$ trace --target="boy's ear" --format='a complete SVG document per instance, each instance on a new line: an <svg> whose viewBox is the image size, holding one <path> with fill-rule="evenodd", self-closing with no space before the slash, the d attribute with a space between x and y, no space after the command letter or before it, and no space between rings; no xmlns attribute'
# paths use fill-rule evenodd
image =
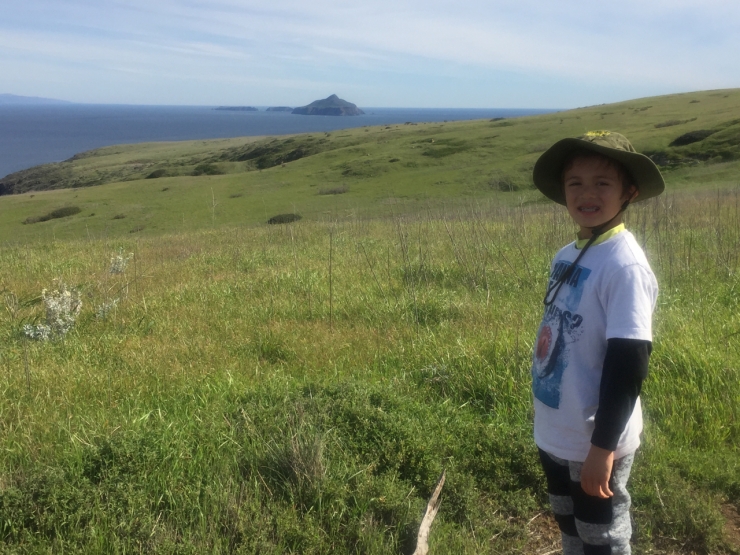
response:
<svg viewBox="0 0 740 555"><path fill-rule="evenodd" d="M633 185L631 185L629 190L628 190L626 195L628 200L631 202L636 198L639 196L639 189Z"/></svg>

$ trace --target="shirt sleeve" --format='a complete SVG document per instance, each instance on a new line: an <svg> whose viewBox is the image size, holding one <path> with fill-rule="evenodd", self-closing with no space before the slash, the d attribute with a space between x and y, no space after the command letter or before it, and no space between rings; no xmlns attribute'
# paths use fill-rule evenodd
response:
<svg viewBox="0 0 740 555"><path fill-rule="evenodd" d="M657 297L658 289L655 277L651 271L639 264L632 264L622 268L612 275L606 287L603 302L606 314L607 327L605 339L619 338L652 341L652 313Z"/></svg>
<svg viewBox="0 0 740 555"><path fill-rule="evenodd" d="M600 387L599 404L595 417L595 426L591 439L593 445L611 451L615 451L619 440L631 416L640 393L643 380L647 377L649 356L652 350L652 342L643 340L614 338L608 340Z"/></svg>

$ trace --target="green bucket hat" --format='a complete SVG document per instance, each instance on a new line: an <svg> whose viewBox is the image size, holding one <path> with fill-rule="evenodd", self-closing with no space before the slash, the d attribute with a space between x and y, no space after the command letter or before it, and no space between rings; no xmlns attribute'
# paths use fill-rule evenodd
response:
<svg viewBox="0 0 740 555"><path fill-rule="evenodd" d="M639 194L634 202L642 201L660 195L666 186L658 168L650 158L637 152L627 139L619 133L607 131L591 131L580 137L561 139L540 156L534 167L533 178L535 186L546 196L557 203L565 205L562 177L563 166L567 158L577 150L587 150L595 152L622 163L638 186Z"/></svg>

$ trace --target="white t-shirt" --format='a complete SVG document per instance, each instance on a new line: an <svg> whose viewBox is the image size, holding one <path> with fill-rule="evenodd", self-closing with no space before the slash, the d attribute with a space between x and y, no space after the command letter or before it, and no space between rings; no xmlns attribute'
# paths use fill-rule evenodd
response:
<svg viewBox="0 0 740 555"><path fill-rule="evenodd" d="M532 370L535 413L534 430L536 444L542 449L566 460L584 461L590 449L596 411L598 407L601 378L608 338L622 338L652 341L652 314L658 295L657 282L644 253L630 232L622 231L600 243L589 247L551 305L546 307L535 345ZM639 445L642 428L642 414L639 397L632 415L618 443L614 458L619 458L635 451ZM581 252L571 243L559 251L552 262L549 285L553 284Z"/></svg>

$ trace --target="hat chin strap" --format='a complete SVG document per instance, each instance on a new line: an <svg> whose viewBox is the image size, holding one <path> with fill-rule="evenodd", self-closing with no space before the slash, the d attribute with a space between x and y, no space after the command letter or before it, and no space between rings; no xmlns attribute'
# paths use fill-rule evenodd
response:
<svg viewBox="0 0 740 555"><path fill-rule="evenodd" d="M605 223L589 228L592 234L588 241L571 265L563 272L558 280L548 288L545 296L542 303L546 306L551 305L554 301L562 286L570 277L578 263L588 249L605 230L620 214L626 210L630 203L631 199L627 199L621 206L617 214Z"/></svg>
<svg viewBox="0 0 740 555"><path fill-rule="evenodd" d="M627 199L621 206L619 210L616 215L606 222L597 226L594 226L590 228L592 234L592 238L597 237L603 233L609 225L614 220L623 212L627 209L632 199ZM584 247L584 250L588 247Z"/></svg>

